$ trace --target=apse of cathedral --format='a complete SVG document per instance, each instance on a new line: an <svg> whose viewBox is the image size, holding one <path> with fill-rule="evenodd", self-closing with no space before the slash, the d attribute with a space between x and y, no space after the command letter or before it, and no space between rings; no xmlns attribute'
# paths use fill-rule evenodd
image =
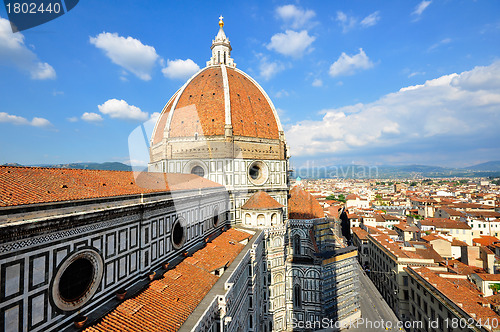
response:
<svg viewBox="0 0 500 332"><path fill-rule="evenodd" d="M288 160L290 156L283 129L273 103L262 87L250 76L237 68L231 55L232 47L224 31L221 16L218 32L211 46L212 54L206 66L188 80L166 103L151 135L148 173L0 166L0 331L305 331L304 322L350 322L360 317L356 268L356 249L342 245L336 230L337 221L327 218L318 202L298 185L290 189Z"/></svg>

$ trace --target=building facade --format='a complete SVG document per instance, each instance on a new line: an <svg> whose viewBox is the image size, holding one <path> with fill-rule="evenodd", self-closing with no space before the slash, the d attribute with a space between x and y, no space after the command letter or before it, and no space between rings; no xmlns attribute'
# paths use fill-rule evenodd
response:
<svg viewBox="0 0 500 332"><path fill-rule="evenodd" d="M17 167L0 167L0 226L2 230L0 238L0 331L58 331L69 329L75 316L87 316L87 331L136 330L143 326L162 331L285 331L310 330L304 324L318 322L325 318L351 321L359 318L359 283L353 267L358 253L354 247L337 249L335 222L326 218L320 204L299 186L289 190L287 145L276 110L264 90L249 76L236 68L221 18L219 31L212 45L212 55L206 66L185 83L167 103L158 119L151 139L149 172L120 172ZM115 293L124 289L129 294L125 300L115 300Z"/></svg>

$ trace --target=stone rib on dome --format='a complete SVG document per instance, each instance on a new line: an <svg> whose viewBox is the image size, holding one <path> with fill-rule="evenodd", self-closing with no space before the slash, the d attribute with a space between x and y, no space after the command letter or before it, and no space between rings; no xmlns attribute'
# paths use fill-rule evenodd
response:
<svg viewBox="0 0 500 332"><path fill-rule="evenodd" d="M232 136L238 136L267 139L279 139L282 129L274 107L262 88L249 76L240 70L225 66L226 71L221 69L223 65L217 65L204 68L192 77L170 100L164 108L156 125L153 137L152 144L160 143L164 137L175 138L201 136L224 136L226 127L232 125ZM229 85L225 90L224 81ZM225 116L228 111L231 117ZM228 118L232 123L226 123ZM226 98L225 93L230 95ZM225 104L229 101L229 105Z"/></svg>
<svg viewBox="0 0 500 332"><path fill-rule="evenodd" d="M298 186L295 186L290 192L290 198L288 202L289 212L289 219L311 219L324 218L324 214L323 210L320 205L314 197L310 194L302 189Z"/></svg>

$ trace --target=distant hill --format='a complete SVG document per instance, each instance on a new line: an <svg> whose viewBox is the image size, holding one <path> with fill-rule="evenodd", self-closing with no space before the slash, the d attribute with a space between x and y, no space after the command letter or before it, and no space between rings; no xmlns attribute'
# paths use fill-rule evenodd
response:
<svg viewBox="0 0 500 332"><path fill-rule="evenodd" d="M352 165L340 165L296 170L292 175L294 178L298 176L305 179L310 178L378 178L382 179L395 178L417 179L422 178L457 177L500 177L500 161L494 161L463 168L454 168L437 166L419 165L386 165L374 166Z"/></svg>
<svg viewBox="0 0 500 332"><path fill-rule="evenodd" d="M58 168L80 169L103 170L129 171L132 170L131 166L118 162L114 162L94 163L79 163L57 164L49 164L29 165L26 166L30 166L45 167ZM7 163L2 166L24 166L17 163Z"/></svg>
<svg viewBox="0 0 500 332"><path fill-rule="evenodd" d="M491 161L487 162L471 166L467 167L464 167L464 169L472 170L477 171L500 171L500 161Z"/></svg>
<svg viewBox="0 0 500 332"><path fill-rule="evenodd" d="M80 169L103 170L127 171L132 171L131 166L118 162L105 162L103 163L75 163L61 164L47 165L43 165L43 167L68 168L73 169Z"/></svg>

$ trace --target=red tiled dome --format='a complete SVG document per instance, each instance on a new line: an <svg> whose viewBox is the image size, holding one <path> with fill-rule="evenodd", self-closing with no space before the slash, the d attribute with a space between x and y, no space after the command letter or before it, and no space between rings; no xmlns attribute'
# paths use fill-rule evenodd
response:
<svg viewBox="0 0 500 332"><path fill-rule="evenodd" d="M258 191L249 198L241 208L241 209L256 210L278 209L284 206L278 202L267 193L263 191Z"/></svg>
<svg viewBox="0 0 500 332"><path fill-rule="evenodd" d="M226 125L231 125L233 129L233 136L239 136L269 139L279 139L279 132L282 131L275 108L265 92L250 76L235 68L218 65L204 68L192 77L182 88L177 91L164 108L157 122L152 140L152 144L157 144L165 137L194 137L196 133L200 136L224 136ZM224 90L227 84L227 91Z"/></svg>
<svg viewBox="0 0 500 332"><path fill-rule="evenodd" d="M307 192L302 189L298 186L295 186L290 192L290 198L288 202L289 212L289 219L312 219L323 218L324 214L323 210L317 200L313 197Z"/></svg>

